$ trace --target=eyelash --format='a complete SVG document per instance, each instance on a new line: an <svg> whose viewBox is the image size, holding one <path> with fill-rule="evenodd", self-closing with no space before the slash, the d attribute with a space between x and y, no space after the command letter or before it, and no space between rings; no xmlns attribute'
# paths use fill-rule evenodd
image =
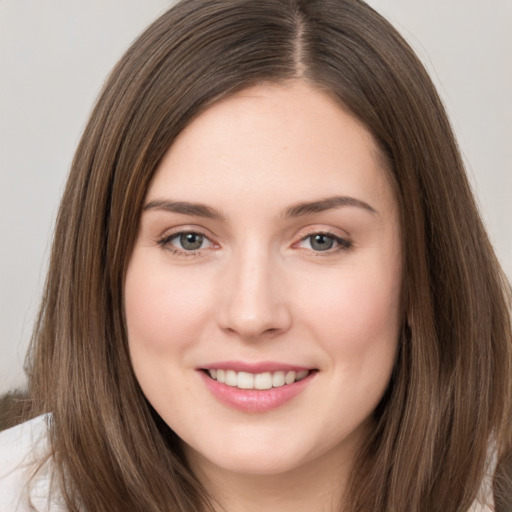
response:
<svg viewBox="0 0 512 512"><path fill-rule="evenodd" d="M317 231L310 233L300 239L295 245L305 242L305 241L310 240L309 244L311 245L311 241L314 237L318 237L320 236L332 239L335 246L322 251L315 251L312 249L305 249L310 251L316 256L327 256L343 251L347 251L351 249L353 245L351 241L340 237L331 232L327 231Z"/></svg>
<svg viewBox="0 0 512 512"><path fill-rule="evenodd" d="M324 250L316 251L312 249L306 249L316 256L326 256L343 251L347 251L351 249L353 245L351 241L340 237L328 231L315 231L304 236L297 242L293 245L294 247L310 239L310 248L313 237L322 236L333 240L335 247ZM192 230L187 231L182 231L165 236L157 241L157 245L177 256L182 257L192 257L200 255L201 247L197 250L190 250L182 249L172 246L171 242L185 235L196 235L203 238L203 240L207 240L210 244L215 245L207 236L200 232Z"/></svg>

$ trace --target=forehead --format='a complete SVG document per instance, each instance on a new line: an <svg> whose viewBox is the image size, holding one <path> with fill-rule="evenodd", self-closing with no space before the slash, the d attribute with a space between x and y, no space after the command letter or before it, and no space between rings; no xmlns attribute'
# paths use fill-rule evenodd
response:
<svg viewBox="0 0 512 512"><path fill-rule="evenodd" d="M253 200L260 196L281 201L305 200L313 196L326 197L335 194L360 195L378 202L393 201L388 177L374 139L365 127L330 96L302 82L293 82L285 85L259 85L244 90L215 103L188 125L176 139L159 166L148 193L148 201L168 196L208 203L218 194L224 197L226 207L234 197Z"/></svg>

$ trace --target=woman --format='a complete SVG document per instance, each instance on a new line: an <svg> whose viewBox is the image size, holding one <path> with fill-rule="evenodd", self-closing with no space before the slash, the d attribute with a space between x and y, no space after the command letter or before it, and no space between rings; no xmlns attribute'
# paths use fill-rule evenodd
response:
<svg viewBox="0 0 512 512"><path fill-rule="evenodd" d="M508 510L507 474L511 448L511 335L507 286L480 221L446 115L426 72L405 42L387 22L360 0L221 1L187 0L163 15L130 48L110 76L78 147L59 214L46 289L28 362L32 416L45 414L2 435L12 460L2 485L18 501L26 481L33 504L44 510L48 496L55 510L260 510L427 511Z"/></svg>

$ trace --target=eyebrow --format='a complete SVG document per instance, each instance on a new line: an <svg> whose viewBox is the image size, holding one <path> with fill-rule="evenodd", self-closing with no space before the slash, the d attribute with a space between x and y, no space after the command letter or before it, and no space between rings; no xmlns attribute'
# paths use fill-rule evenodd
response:
<svg viewBox="0 0 512 512"><path fill-rule="evenodd" d="M143 209L144 211L153 210L162 210L174 213L178 213L217 220L224 220L224 216L218 211L210 207L200 203L194 203L182 201L160 200L155 200L146 204Z"/></svg>
<svg viewBox="0 0 512 512"><path fill-rule="evenodd" d="M308 202L300 202L293 205L285 211L284 216L286 218L293 218L322 212L328 210L346 206L358 207L375 214L379 213L371 206L365 202L350 196L334 196L319 200Z"/></svg>
<svg viewBox="0 0 512 512"><path fill-rule="evenodd" d="M292 218L309 215L346 206L358 207L375 214L378 213L374 208L367 203L358 199L348 196L334 196L318 200L307 202L300 202L293 205L286 210L283 215L284 218ZM224 215L217 210L201 203L195 203L183 201L161 200L155 200L146 204L143 209L144 211L153 210L159 210L217 220L225 220Z"/></svg>

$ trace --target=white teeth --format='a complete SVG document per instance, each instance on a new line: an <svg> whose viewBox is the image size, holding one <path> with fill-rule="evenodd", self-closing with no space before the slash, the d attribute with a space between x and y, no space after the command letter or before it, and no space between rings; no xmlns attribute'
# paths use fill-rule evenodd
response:
<svg viewBox="0 0 512 512"><path fill-rule="evenodd" d="M296 372L294 371L288 371L285 377L285 382L286 384L290 384L294 382L296 377Z"/></svg>
<svg viewBox="0 0 512 512"><path fill-rule="evenodd" d="M225 374L225 384L229 386L236 387L237 385L237 372L236 372L232 370L227 370Z"/></svg>
<svg viewBox="0 0 512 512"><path fill-rule="evenodd" d="M274 373L272 377L272 386L275 387L280 387L284 385L285 385L285 372L283 371L278 371Z"/></svg>
<svg viewBox="0 0 512 512"><path fill-rule="evenodd" d="M244 372L238 372L237 381L237 387L241 389L253 389L254 387L254 375L250 373Z"/></svg>
<svg viewBox="0 0 512 512"><path fill-rule="evenodd" d="M297 371L296 378L297 381L301 380L307 376L309 372L306 370L302 370L298 372Z"/></svg>
<svg viewBox="0 0 512 512"><path fill-rule="evenodd" d="M254 385L255 389L263 390L272 388L272 375L269 371L264 373L258 374L255 377L254 381Z"/></svg>
<svg viewBox="0 0 512 512"><path fill-rule="evenodd" d="M211 378L229 386L248 390L253 389L260 390L264 390L288 385L301 380L308 376L310 371L306 370L294 371L286 371L266 372L257 374L253 374L248 372L237 372L233 370L209 369L208 372Z"/></svg>

